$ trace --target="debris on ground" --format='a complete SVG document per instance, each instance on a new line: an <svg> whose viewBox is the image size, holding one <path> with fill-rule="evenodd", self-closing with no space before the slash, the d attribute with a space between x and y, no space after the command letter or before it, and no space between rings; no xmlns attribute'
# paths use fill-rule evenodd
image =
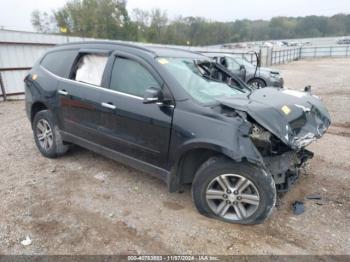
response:
<svg viewBox="0 0 350 262"><path fill-rule="evenodd" d="M321 200L322 199L321 195L317 194L313 195L310 195L306 196L306 199L311 200Z"/></svg>
<svg viewBox="0 0 350 262"><path fill-rule="evenodd" d="M99 173L95 175L94 178L102 182L104 182L106 179L106 175L103 173Z"/></svg>
<svg viewBox="0 0 350 262"><path fill-rule="evenodd" d="M29 236L26 236L26 239L21 241L21 244L24 246L28 246L32 244L32 241Z"/></svg>
<svg viewBox="0 0 350 262"><path fill-rule="evenodd" d="M305 212L304 203L300 201L296 201L292 204L293 212L295 215L299 215Z"/></svg>
<svg viewBox="0 0 350 262"><path fill-rule="evenodd" d="M317 201L316 204L320 206L322 206L326 203L319 201Z"/></svg>

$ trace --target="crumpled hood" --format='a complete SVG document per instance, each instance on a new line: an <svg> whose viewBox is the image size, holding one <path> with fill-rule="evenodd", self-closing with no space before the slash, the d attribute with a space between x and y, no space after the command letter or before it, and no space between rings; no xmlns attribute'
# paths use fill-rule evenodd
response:
<svg viewBox="0 0 350 262"><path fill-rule="evenodd" d="M331 123L329 112L321 100L309 93L291 90L287 90L272 88L264 88L253 91L251 94L243 94L236 97L220 99L217 100L224 105L240 111L244 111L254 119L259 124L276 136L293 149L300 149L306 146L315 140L323 136Z"/></svg>

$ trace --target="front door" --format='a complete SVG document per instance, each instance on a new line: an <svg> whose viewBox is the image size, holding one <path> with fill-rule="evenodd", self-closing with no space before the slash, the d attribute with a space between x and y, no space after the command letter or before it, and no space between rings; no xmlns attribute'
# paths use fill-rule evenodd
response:
<svg viewBox="0 0 350 262"><path fill-rule="evenodd" d="M101 93L101 102L106 106L101 115L103 123L101 130L103 132L105 139L104 145L111 149L134 158L159 167L165 168L167 163L173 113L173 106L158 104L143 104L143 97L145 90L151 87L158 88L162 88L162 83L150 66L138 58L129 58L124 55L123 57L117 56L111 66L111 75L109 89L105 90Z"/></svg>

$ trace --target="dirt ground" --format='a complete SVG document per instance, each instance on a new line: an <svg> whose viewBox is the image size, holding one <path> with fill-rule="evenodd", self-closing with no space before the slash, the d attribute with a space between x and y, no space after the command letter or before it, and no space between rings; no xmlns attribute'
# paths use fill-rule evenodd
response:
<svg viewBox="0 0 350 262"><path fill-rule="evenodd" d="M300 89L311 83L315 94L320 96L328 106L333 119L333 125L325 136L310 147L315 153L315 158L311 162L307 175L303 175L291 191L282 197L271 218L263 224L255 226L243 226L224 223L201 216L194 207L189 190L181 194L168 193L165 184L155 178L80 148L75 148L67 155L56 160L50 160L41 156L35 146L30 126L25 115L23 101L0 103L0 254L214 254L350 254L350 70L350 59L325 59L321 60L300 61L276 67L282 70L287 88ZM295 200L305 201L305 213L298 216L293 215L291 205ZM322 200L317 201L304 199L309 194L321 194ZM24 247L19 243L28 235L32 240L32 244Z"/></svg>

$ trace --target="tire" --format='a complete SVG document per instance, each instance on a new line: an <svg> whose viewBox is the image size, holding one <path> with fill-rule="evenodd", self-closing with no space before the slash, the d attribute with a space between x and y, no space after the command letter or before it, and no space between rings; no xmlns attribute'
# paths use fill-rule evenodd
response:
<svg viewBox="0 0 350 262"><path fill-rule="evenodd" d="M238 224L257 224L261 223L271 215L276 202L276 187L272 176L262 169L248 163L237 163L224 157L213 157L203 163L196 173L192 186L192 195L194 203L199 212L204 215L209 217L218 219L226 222ZM224 191L219 182L223 182L223 177L229 183L231 191ZM222 214L217 210L222 210ZM240 182L244 184L239 186ZM227 194L221 195L222 192ZM215 199L207 199L212 197ZM246 181L245 183L240 181ZM224 213L227 207L226 213Z"/></svg>
<svg viewBox="0 0 350 262"><path fill-rule="evenodd" d="M64 144L58 127L57 122L51 111L45 110L37 113L34 117L32 125L33 132L36 145L43 156L50 158L56 158L65 154L68 150L69 146ZM46 133L46 139L45 137L44 133Z"/></svg>
<svg viewBox="0 0 350 262"><path fill-rule="evenodd" d="M247 83L254 88L261 89L259 88L263 88L267 86L264 80L257 78L251 80Z"/></svg>

